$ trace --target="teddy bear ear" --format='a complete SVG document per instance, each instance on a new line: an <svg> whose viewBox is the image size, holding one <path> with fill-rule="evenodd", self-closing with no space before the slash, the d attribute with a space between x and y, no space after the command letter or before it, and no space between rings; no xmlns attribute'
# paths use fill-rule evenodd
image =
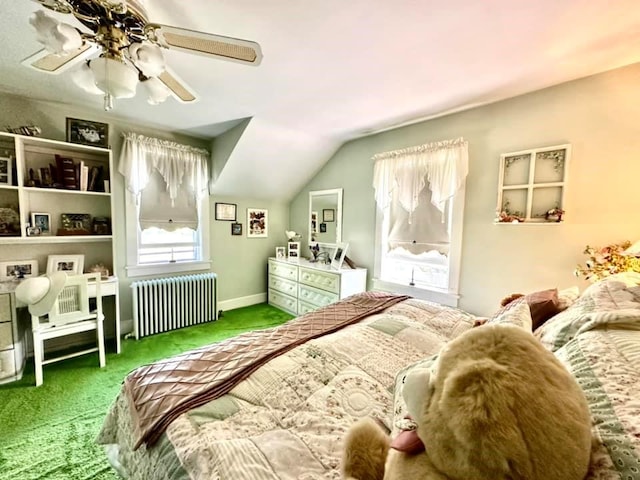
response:
<svg viewBox="0 0 640 480"><path fill-rule="evenodd" d="M405 378L402 394L407 407L408 413L415 419L420 418L422 409L428 402L428 397L430 396L431 384L431 371L427 368L416 368L407 374Z"/></svg>

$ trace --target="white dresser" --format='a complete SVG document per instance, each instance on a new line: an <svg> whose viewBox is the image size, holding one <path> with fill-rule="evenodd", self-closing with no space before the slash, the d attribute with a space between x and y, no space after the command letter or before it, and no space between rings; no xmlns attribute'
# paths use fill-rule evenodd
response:
<svg viewBox="0 0 640 480"><path fill-rule="evenodd" d="M19 324L17 317L15 298L13 293L9 293L0 283L0 384L21 379L25 363L25 328Z"/></svg>
<svg viewBox="0 0 640 480"><path fill-rule="evenodd" d="M269 304L273 305L295 315L301 315L354 294L366 291L366 280L367 270L363 268L334 270L323 264L313 263L303 259L292 260L269 258L268 291Z"/></svg>

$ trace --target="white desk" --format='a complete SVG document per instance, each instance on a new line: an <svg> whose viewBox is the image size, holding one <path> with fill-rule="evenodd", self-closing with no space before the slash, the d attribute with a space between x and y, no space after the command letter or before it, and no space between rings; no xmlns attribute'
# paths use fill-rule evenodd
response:
<svg viewBox="0 0 640 480"><path fill-rule="evenodd" d="M114 276L100 282L101 286L101 296L115 296L115 323L116 345L116 353L121 353L121 329L120 320L119 297L119 285L118 278ZM9 282L0 282L0 293L12 293L20 282L13 281ZM90 298L96 298L96 282L89 282L88 287L88 293ZM26 307L26 305L16 300L16 307Z"/></svg>

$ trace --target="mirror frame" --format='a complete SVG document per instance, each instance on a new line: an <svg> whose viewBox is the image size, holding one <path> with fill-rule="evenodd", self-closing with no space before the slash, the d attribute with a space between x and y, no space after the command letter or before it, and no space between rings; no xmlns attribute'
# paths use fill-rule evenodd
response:
<svg viewBox="0 0 640 480"><path fill-rule="evenodd" d="M337 201L335 218L336 224L336 237L335 241L329 242L318 242L321 243L329 243L336 244L342 242L342 212L343 190L342 188L337 188L335 189L320 190L314 191L309 191L308 225L308 243L311 243L312 233L312 226L311 222L312 214L312 203L314 197L326 195L337 194Z"/></svg>

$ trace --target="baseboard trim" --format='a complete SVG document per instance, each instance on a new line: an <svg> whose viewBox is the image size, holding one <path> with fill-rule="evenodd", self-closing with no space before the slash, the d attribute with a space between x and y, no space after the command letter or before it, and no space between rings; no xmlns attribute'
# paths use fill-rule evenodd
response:
<svg viewBox="0 0 640 480"><path fill-rule="evenodd" d="M236 298L218 302L218 310L226 311L248 306L267 302L267 292L258 294Z"/></svg>

